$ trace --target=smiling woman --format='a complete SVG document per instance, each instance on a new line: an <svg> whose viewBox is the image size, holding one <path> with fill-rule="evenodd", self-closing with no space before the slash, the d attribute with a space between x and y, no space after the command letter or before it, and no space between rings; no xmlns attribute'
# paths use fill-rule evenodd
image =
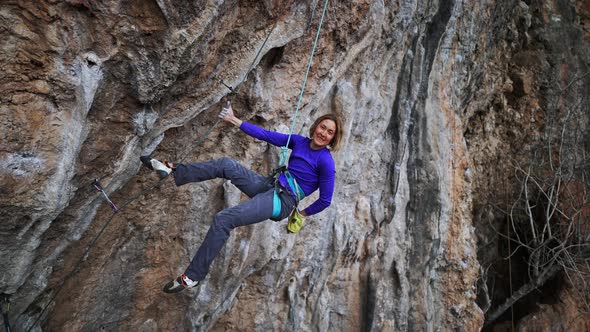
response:
<svg viewBox="0 0 590 332"><path fill-rule="evenodd" d="M312 144L315 145L314 149L319 149L326 146L330 148L331 151L338 151L340 147L342 136L342 125L341 120L339 117L332 114L327 114L317 118L310 128L309 134L312 139Z"/></svg>
<svg viewBox="0 0 590 332"><path fill-rule="evenodd" d="M158 161L147 156L140 157L142 162L148 168L156 171L162 178L172 174L177 186L217 178L229 179L239 189L251 198L233 207L225 209L216 214L212 224L204 240L184 274L174 279L164 286L163 291L169 293L179 292L186 288L195 287L207 275L210 265L229 237L231 230L237 227L254 224L268 219L281 220L291 215L288 226L288 230L295 233L302 227L303 217L319 213L331 205L335 180L335 164L330 152L339 150L342 138L342 123L339 117L329 114L319 117L310 128L310 138L298 135L290 135L268 131L242 120L235 116L230 104L218 115L221 119L238 127L248 135L277 146L286 146L292 150L286 170L275 178L268 178L247 169L234 160L226 158L211 161L185 164L175 164ZM297 208L298 203L302 198L310 195L319 189L319 198L303 210Z"/></svg>

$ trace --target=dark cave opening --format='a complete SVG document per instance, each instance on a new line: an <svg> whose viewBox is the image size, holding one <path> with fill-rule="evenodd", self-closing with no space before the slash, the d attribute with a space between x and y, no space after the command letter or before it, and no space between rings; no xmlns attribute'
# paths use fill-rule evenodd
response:
<svg viewBox="0 0 590 332"><path fill-rule="evenodd" d="M482 330L484 332L512 331L512 326L516 327L521 319L537 311L542 304L556 304L559 300L559 294L564 283L564 277L562 272L549 279L543 284L519 299L509 308L493 321L488 322L488 315L503 304L522 287L530 283L529 269L530 253L512 239L508 240L508 236L514 236L514 228L508 226L506 219L496 221L497 230L506 236L498 236L495 242L495 260L490 263L487 272L487 280L486 284L491 305L486 313L486 321ZM484 294L478 294L478 306L485 307ZM518 236L527 236L522 233Z"/></svg>
<svg viewBox="0 0 590 332"><path fill-rule="evenodd" d="M268 51L264 56L261 61L265 66L267 68L271 68L275 66L280 63L283 57L284 53L284 47L277 47Z"/></svg>

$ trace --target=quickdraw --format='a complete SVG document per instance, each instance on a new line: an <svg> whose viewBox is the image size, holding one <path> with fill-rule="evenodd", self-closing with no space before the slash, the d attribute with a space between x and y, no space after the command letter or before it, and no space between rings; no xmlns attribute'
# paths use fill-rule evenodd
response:
<svg viewBox="0 0 590 332"><path fill-rule="evenodd" d="M117 213L119 210L117 206L112 202L106 193L98 180L99 179L95 179L93 183L93 185L97 191L101 192L115 213Z"/></svg>

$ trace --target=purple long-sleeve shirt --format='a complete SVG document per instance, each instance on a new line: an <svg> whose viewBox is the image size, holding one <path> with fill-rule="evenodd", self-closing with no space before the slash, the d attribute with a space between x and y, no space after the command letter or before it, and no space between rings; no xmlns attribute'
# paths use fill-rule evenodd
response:
<svg viewBox="0 0 590 332"><path fill-rule="evenodd" d="M311 148L311 139L298 135L293 134L290 139L288 148L293 149L289 158L288 169L307 197L318 189L320 193L319 198L305 209L305 214L310 215L316 214L328 207L331 203L334 190L335 178L335 164L330 152L326 147L316 150ZM247 134L255 138L260 139L276 146L286 146L289 135L270 131L268 131L247 122L242 122L240 129ZM282 185L288 188L286 179L283 173L279 179Z"/></svg>

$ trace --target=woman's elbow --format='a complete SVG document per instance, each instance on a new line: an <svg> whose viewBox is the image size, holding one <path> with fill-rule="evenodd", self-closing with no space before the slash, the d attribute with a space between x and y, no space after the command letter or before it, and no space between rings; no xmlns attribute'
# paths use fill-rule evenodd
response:
<svg viewBox="0 0 590 332"><path fill-rule="evenodd" d="M323 208L324 209L329 207L332 203L332 199L330 198L326 199L322 199L321 201L321 204Z"/></svg>

